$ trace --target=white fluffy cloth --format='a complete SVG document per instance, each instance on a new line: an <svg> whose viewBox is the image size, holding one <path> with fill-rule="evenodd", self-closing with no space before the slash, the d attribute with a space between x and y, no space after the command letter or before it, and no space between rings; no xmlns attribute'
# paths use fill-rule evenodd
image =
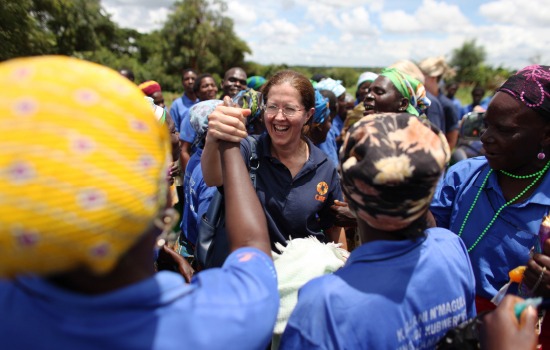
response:
<svg viewBox="0 0 550 350"><path fill-rule="evenodd" d="M339 248L340 244L330 243L325 244L320 242L314 237L289 240L286 248L279 243L276 243L277 249L283 253L279 254L272 252L274 262L278 277L278 287L280 298L280 306L274 331L274 335L281 335L285 328L289 318L297 302L298 290L307 282L316 277L333 272L342 267L349 256L349 252L341 248Z"/></svg>

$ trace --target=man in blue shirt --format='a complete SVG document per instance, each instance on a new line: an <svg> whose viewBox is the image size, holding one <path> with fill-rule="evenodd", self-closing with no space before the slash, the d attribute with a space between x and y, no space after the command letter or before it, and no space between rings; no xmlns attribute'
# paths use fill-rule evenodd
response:
<svg viewBox="0 0 550 350"><path fill-rule="evenodd" d="M170 109L170 113L178 131L181 132L180 127L182 119L186 111L193 105L199 101L193 90L193 86L195 81L197 77L197 73L192 69L189 68L182 71L182 83L184 90L184 92L182 96L174 101Z"/></svg>

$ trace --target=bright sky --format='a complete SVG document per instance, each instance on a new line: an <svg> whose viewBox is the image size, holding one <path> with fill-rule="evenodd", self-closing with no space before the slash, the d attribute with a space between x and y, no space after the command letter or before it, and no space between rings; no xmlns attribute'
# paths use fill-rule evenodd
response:
<svg viewBox="0 0 550 350"><path fill-rule="evenodd" d="M302 0L226 0L228 7L227 16L233 19L236 34L248 44L253 53L245 58L262 64L278 64L324 66L383 67L403 58L419 61L426 57L442 55L449 58L453 49L461 47L464 41L474 38L487 51L487 64L517 69L533 63L550 64L550 0ZM174 0L102 0L102 5L120 26L132 28L145 32L161 28L169 13Z"/></svg>

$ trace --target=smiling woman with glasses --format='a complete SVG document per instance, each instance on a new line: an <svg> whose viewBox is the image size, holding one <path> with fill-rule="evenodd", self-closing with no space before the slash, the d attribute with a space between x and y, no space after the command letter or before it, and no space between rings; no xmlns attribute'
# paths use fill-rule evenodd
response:
<svg viewBox="0 0 550 350"><path fill-rule="evenodd" d="M256 191L265 211L273 250L277 241L285 246L290 238L316 237L322 242L340 242L346 247L345 235L341 227L334 226L335 218L329 207L337 200L342 200L339 178L335 167L327 158L304 134L304 126L311 125L315 109L315 98L314 89L310 81L302 74L292 71L281 71L268 80L263 89L265 106L263 116L266 133L247 138L245 119L249 110L224 106L219 106L209 117L209 129L201 161L205 182L210 186L222 186L221 167L218 146L220 141L240 142L243 158L247 163L250 158L252 143L256 146L259 162L257 177Z"/></svg>
<svg viewBox="0 0 550 350"><path fill-rule="evenodd" d="M269 105L264 107L264 113L268 116L273 116L281 112L284 116L288 117L292 117L298 112L304 110L294 106L286 106L279 108L278 106L274 105Z"/></svg>

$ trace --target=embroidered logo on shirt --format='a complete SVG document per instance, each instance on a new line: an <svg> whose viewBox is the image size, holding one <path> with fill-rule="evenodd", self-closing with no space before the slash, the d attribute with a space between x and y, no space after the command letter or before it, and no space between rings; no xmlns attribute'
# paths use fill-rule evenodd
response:
<svg viewBox="0 0 550 350"><path fill-rule="evenodd" d="M326 198L324 195L328 192L328 185L326 182L322 181L323 182L318 183L316 188L318 193L319 194L315 195L315 199L321 202L323 202L327 199Z"/></svg>

